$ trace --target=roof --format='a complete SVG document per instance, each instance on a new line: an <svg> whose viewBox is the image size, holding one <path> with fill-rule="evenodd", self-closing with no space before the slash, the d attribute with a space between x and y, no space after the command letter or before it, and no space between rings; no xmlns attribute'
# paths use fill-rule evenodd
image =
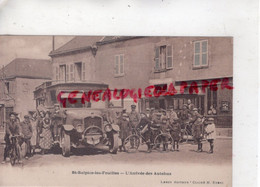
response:
<svg viewBox="0 0 260 187"><path fill-rule="evenodd" d="M76 51L87 50L91 49L92 45L93 46L97 44L95 43L105 37L99 36L77 36L59 48L53 51L51 51L49 55L52 56L64 54L74 52Z"/></svg>
<svg viewBox="0 0 260 187"><path fill-rule="evenodd" d="M49 56L54 57L52 56L56 56L68 54L84 51L91 50L94 46L98 45L102 45L110 43L122 41L130 39L138 38L140 37L126 36L83 36L77 36L59 48L55 50L50 52Z"/></svg>
<svg viewBox="0 0 260 187"><path fill-rule="evenodd" d="M4 68L4 70L6 78L14 78L18 77L25 78L30 78L47 79L51 79L52 75L51 61L50 60L40 59L34 59L20 58L16 58L7 65ZM2 68L1 71L2 73Z"/></svg>

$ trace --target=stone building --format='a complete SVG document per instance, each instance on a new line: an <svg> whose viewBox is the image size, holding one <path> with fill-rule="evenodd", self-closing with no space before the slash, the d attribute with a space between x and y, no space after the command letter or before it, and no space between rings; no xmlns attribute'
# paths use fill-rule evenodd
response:
<svg viewBox="0 0 260 187"><path fill-rule="evenodd" d="M80 36L73 39L62 47L51 52L50 55L53 61L53 81L78 82L96 81L108 84L111 90L118 89L137 89L141 88L142 92L150 85L154 86L153 90L164 92L172 86L178 91L175 95L145 97L144 93L137 103L139 112L148 107L158 109L167 109L172 105L177 112L187 103L188 99L198 108L200 113L207 116L212 106L216 111L215 118L217 119L219 127L231 127L232 123L232 93L233 71L233 41L232 37L115 37L111 36L107 37L88 37ZM123 103L112 100L115 107L124 107L129 111L131 104L135 103L129 95ZM204 84L204 91L202 88Z"/></svg>
<svg viewBox="0 0 260 187"><path fill-rule="evenodd" d="M1 132L5 131L4 130L4 123L8 118L10 112L14 111L19 114L19 116L23 121L23 116L30 111L35 110L35 106L36 106L33 93L35 89L35 87L44 82L51 79L51 64L50 60L36 59L16 58L7 65L0 70L0 118Z"/></svg>

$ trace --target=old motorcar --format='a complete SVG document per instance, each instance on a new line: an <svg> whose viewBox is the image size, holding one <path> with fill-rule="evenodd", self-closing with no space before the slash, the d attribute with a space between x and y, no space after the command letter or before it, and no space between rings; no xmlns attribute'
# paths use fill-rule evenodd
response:
<svg viewBox="0 0 260 187"><path fill-rule="evenodd" d="M67 85L70 83L62 83L50 84L46 83L41 87L36 88L35 95L37 105L43 105L47 108L53 108L53 105L59 103L60 107L60 110L65 114L60 127L59 144L62 150L62 155L66 157L70 156L71 150L72 147L77 148L87 148L107 149L111 153L117 153L118 147L118 143L119 127L111 122L108 118L109 118L109 114L110 108L108 108L109 102L108 100L100 101L96 102L92 101L86 102L82 102L83 94L88 92L90 90L106 90L109 86L105 84L95 83L83 83ZM70 102L69 98L71 93L76 90L81 90L72 96L74 102ZM64 101L64 103L58 101L60 100Z"/></svg>

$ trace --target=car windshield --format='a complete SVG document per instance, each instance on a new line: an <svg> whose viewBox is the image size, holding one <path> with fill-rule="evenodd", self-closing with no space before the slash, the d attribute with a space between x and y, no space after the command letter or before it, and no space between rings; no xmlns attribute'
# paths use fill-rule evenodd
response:
<svg viewBox="0 0 260 187"><path fill-rule="evenodd" d="M96 102L92 100L89 102L85 101L85 102L86 103L82 102L83 93L82 92L74 94L73 97L74 98L69 99L69 92L63 92L62 96L61 94L61 98L64 102L65 99L65 106L60 106L63 108L96 108L106 108L108 104L108 101L102 101L100 97L100 100Z"/></svg>

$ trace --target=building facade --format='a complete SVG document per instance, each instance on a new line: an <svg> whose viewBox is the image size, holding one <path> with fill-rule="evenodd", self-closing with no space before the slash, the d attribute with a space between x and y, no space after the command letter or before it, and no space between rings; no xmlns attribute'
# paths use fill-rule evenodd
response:
<svg viewBox="0 0 260 187"><path fill-rule="evenodd" d="M22 120L23 116L29 112L27 111L34 111L36 106L33 93L36 87L40 84L48 80L51 80L51 62L48 60L37 59L33 59L17 58L0 70L1 74L0 89L0 118L1 132L4 132L4 123L9 117L9 113L13 111L17 113Z"/></svg>
<svg viewBox="0 0 260 187"><path fill-rule="evenodd" d="M143 92L149 86L153 86L151 92L155 93L151 97L147 97L143 94L137 103L133 99L129 94L122 103L112 99L111 102L117 107L123 107L129 110L132 103L138 104L138 110L142 112L145 108L166 109L172 106L176 111L180 111L189 98L202 115L213 115L210 111L213 107L215 111L214 116L218 122L219 127L231 127L232 123L232 99L233 65L233 39L230 37L114 37L110 37L76 37L60 48L49 53L53 60L53 78L55 81L76 82L99 81L108 84L111 90L132 89L136 91L141 88ZM156 93L163 93L173 87L178 91L174 94L165 96L162 94L159 97Z"/></svg>

